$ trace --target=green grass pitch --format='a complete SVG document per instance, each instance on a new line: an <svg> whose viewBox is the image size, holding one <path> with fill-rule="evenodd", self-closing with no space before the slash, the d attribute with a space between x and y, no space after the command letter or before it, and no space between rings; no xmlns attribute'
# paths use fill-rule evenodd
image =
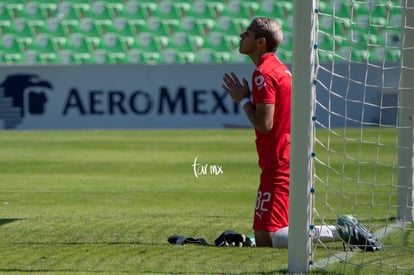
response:
<svg viewBox="0 0 414 275"><path fill-rule="evenodd" d="M203 237L211 244L226 229L250 235L259 172L254 144L254 132L250 129L240 130L201 130L61 131L0 131L0 273L91 274L95 273L130 274L277 274L287 272L287 249L247 248L221 248L192 245L176 246L168 244L167 237L176 234L191 237ZM406 255L396 248L373 255L363 254L365 259L372 262L392 256L399 256L409 264L412 252ZM207 171L199 168L196 178L193 166L196 158L198 167L208 167ZM412 247L414 242L412 234L407 234L405 239ZM318 257L325 258L330 254L318 248ZM222 172L214 174L211 166L221 167ZM333 248L340 253L342 245ZM391 237L386 242L399 242ZM340 273L342 269L339 265L335 272Z"/></svg>

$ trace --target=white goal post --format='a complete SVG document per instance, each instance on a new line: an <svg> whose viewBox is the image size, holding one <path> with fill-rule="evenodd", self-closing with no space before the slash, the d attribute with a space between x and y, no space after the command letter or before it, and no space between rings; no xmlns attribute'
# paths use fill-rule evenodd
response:
<svg viewBox="0 0 414 275"><path fill-rule="evenodd" d="M293 78L292 89L291 144L290 200L289 205L289 216L288 269L289 273L303 273L308 272L309 266L311 247L310 230L312 205L311 200L312 176L311 145L313 130L311 120L314 101L313 82L313 73L315 58L313 58L313 49L315 30L314 25L315 16L313 15L314 11L315 1L294 0L293 42L292 69Z"/></svg>
<svg viewBox="0 0 414 275"><path fill-rule="evenodd" d="M319 221L325 222L324 213L329 214L326 220L333 221L333 216L352 213L340 213L350 210L363 215L369 227L383 233L384 238L394 230L403 235L413 231L414 225L404 225L414 222L414 30L414 0L351 0L347 1L333 0L294 0L292 68L293 79L292 88L291 155L289 220L288 273L308 273L314 263L313 257L314 249L311 237L317 200L318 196L325 196L326 203ZM343 140L345 145L337 151L327 146L328 154L333 157L326 162L319 160L318 164L327 165L326 179L315 178L315 150L317 110L317 97L318 74L322 68L326 74L332 74L331 85L323 87L329 95L328 106L322 106L324 112L332 112L327 123L319 123L325 132L332 131L332 136L328 136L328 140ZM412 244L391 242L404 237L395 236L390 241L389 250L385 244L384 254L367 255L374 258L369 266L376 266L390 270L406 270L414 272L414 268L410 264L409 256L414 250ZM337 39L342 33L336 33L333 25L333 34L329 37L332 48L327 49L333 64L326 69L319 66L319 14L322 3L333 14L324 17L339 24L350 24L348 33ZM354 17L356 6L367 6L366 12L368 28L383 28L377 38L386 37L383 42L370 41L371 29L364 34ZM391 103L385 99L386 90L390 88L384 79L390 78L387 74L396 67L400 78L395 85L391 87L397 102ZM349 93L355 92L350 87L360 85L361 89L357 99L336 92L335 80L347 82ZM391 62L399 63L392 68L388 67L388 50L397 51L395 44L391 45L390 36L398 33L400 58ZM343 251L345 256L329 251L330 247L322 245L325 253L329 259L334 258L345 265L353 255ZM350 65L344 67L344 72L337 72L337 64L340 63L357 65L359 74L366 74L365 82L354 76ZM391 20L391 9L401 11L401 28L387 25ZM348 4L350 17L343 20L343 15L335 15L336 7L331 6ZM395 144L383 142L381 133L388 130L395 131L396 140ZM371 92L370 88L380 92L380 103L373 103L365 95ZM381 121L384 112L395 110L395 121L391 123ZM394 264L387 261L393 249L405 257ZM375 21L377 8L386 10L383 26ZM379 121L366 121L366 113L375 109L379 114ZM362 115L358 118L348 112L351 105L360 105ZM378 136L376 140L364 139L367 131L378 128ZM358 263L358 258L348 264L351 271L354 266L364 266L365 254ZM365 173L370 169L392 174L382 179L383 174L375 172L370 180ZM395 161L381 159L385 152L395 151ZM344 110L336 111L333 106L338 98L344 102ZM333 122L336 118L344 121L345 126L337 131ZM375 164L370 161L366 155L367 147L374 151ZM343 184L356 187L344 195L340 194ZM373 54L372 50L383 50L383 56L372 61ZM344 160L339 169L330 162L336 157ZM372 191L371 201L361 201L362 195ZM374 70L379 76L379 83L372 83L371 75ZM344 201L334 205L330 195L341 197ZM353 55L358 51L367 55L359 55L366 59L355 61ZM326 180L326 190L319 190L314 186ZM352 125L357 125L356 136L346 136L347 132L356 133L351 131ZM351 171L354 164L358 171L352 171L356 178L341 174ZM338 49L336 42L347 44L347 49ZM354 144L359 151L345 155ZM357 40L366 34L366 45ZM377 189L384 193L380 196L374 194ZM388 213L383 213L383 217L377 217L382 210ZM350 197L354 191L355 198ZM366 68L365 73L361 69Z"/></svg>
<svg viewBox="0 0 414 275"><path fill-rule="evenodd" d="M398 145L399 150L398 155L399 168L398 173L398 199L397 218L404 222L410 222L414 221L414 210L413 206L414 194L414 173L413 169L414 165L414 86L414 1L403 0L403 4L404 8L402 16L402 26L401 63L401 71L399 92L398 135Z"/></svg>

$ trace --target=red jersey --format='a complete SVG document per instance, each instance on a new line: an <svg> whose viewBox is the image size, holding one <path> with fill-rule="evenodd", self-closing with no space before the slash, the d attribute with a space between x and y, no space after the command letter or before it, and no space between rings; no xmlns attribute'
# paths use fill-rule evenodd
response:
<svg viewBox="0 0 414 275"><path fill-rule="evenodd" d="M262 103L275 105L273 122L273 127L268 133L264 134L255 129L256 137L256 144L259 160L259 165L262 171L262 176L274 178L278 176L287 177L287 182L289 176L290 146L291 89L292 76L286 65L281 62L275 54L271 53L262 56L252 77L252 94L253 104L258 104Z"/></svg>
<svg viewBox="0 0 414 275"><path fill-rule="evenodd" d="M257 193L256 204L253 228L256 230L262 230L273 232L288 226L289 190L290 137L291 95L291 83L292 77L290 72L286 66L273 54L265 54L260 60L256 69L253 74L252 89L253 104L275 104L274 110L273 127L268 133L264 134L255 129L256 137L256 144L259 160L259 165L262 171L261 175L259 188Z"/></svg>

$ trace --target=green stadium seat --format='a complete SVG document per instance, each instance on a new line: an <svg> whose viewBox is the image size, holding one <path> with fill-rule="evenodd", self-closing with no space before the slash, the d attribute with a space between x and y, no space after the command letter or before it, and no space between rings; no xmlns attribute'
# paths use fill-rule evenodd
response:
<svg viewBox="0 0 414 275"><path fill-rule="evenodd" d="M213 60L212 56L214 52L215 51L211 49L207 49L201 48L197 53L196 59L194 61L195 64L209 64L213 63L212 58Z"/></svg>
<svg viewBox="0 0 414 275"><path fill-rule="evenodd" d="M76 64L78 61L72 53L72 52L65 50L60 50L57 52L57 56L55 62L58 64L68 65L72 64Z"/></svg>
<svg viewBox="0 0 414 275"><path fill-rule="evenodd" d="M285 31L283 31L283 40L280 46L280 48L284 48L282 49L287 50L292 51L293 45L293 33L291 31L287 30Z"/></svg>
<svg viewBox="0 0 414 275"><path fill-rule="evenodd" d="M387 30L382 33L383 34L378 34L377 36L380 40L381 45L383 45L389 47L398 47L399 49L401 42L401 34L400 30L394 29L387 29Z"/></svg>
<svg viewBox="0 0 414 275"><path fill-rule="evenodd" d="M111 64L117 63L110 60L107 50L95 50L91 52L91 58L89 62L89 63L98 64Z"/></svg>
<svg viewBox="0 0 414 275"><path fill-rule="evenodd" d="M175 25L170 27L171 32L185 32L189 34L195 36L193 35L203 36L205 35L207 30L205 29L203 25L199 23L199 22L196 18L188 16L184 16L180 21L180 25Z"/></svg>
<svg viewBox="0 0 414 275"><path fill-rule="evenodd" d="M16 7L24 6L26 4L27 0L12 0L14 1L8 0L1 0L0 3L3 3L14 7L18 6Z"/></svg>
<svg viewBox="0 0 414 275"><path fill-rule="evenodd" d="M124 5L124 9L120 10L118 13L116 17L118 18L122 18L128 21L127 22L127 23L133 31L134 33L138 33L140 29L144 29L147 24L147 15L146 15L144 10L139 6L138 2L133 1L129 1Z"/></svg>
<svg viewBox="0 0 414 275"><path fill-rule="evenodd" d="M7 64L20 63L23 59L23 48L19 43L15 35L5 34L7 35L2 35L0 38L0 52L2 53L2 57L3 61Z"/></svg>
<svg viewBox="0 0 414 275"><path fill-rule="evenodd" d="M323 33L319 33L318 38L318 49L328 51L333 51L334 49L335 44L334 41L330 35L327 35Z"/></svg>
<svg viewBox="0 0 414 275"><path fill-rule="evenodd" d="M333 39L333 43L335 51L336 50L340 50L338 49L344 48L346 49L351 47L352 46L352 42L350 38L347 36L336 36L332 38L332 36L330 39Z"/></svg>
<svg viewBox="0 0 414 275"><path fill-rule="evenodd" d="M57 5L59 1L53 0L29 0L29 2L32 1L37 2L40 8L41 7L49 7L53 8L53 7L57 8Z"/></svg>
<svg viewBox="0 0 414 275"><path fill-rule="evenodd" d="M244 10L244 14L246 14L247 18L251 18L255 17L256 12L259 8L261 4L253 1L242 1L242 7Z"/></svg>
<svg viewBox="0 0 414 275"><path fill-rule="evenodd" d="M367 26L363 26L355 25L353 27L356 32L367 33L373 34L379 36L379 37L385 35L385 33L387 29L387 20L383 18L370 18Z"/></svg>
<svg viewBox="0 0 414 275"><path fill-rule="evenodd" d="M190 11L191 7L192 4L187 1L172 1L172 4L175 10L176 15L177 13L178 18L181 18L187 15L188 12Z"/></svg>
<svg viewBox="0 0 414 275"><path fill-rule="evenodd" d="M92 2L93 4L94 0L61 0L61 3L66 2L70 3L78 13L82 14L87 11L91 8L91 4Z"/></svg>
<svg viewBox="0 0 414 275"><path fill-rule="evenodd" d="M358 62L365 62L369 61L370 56L370 52L366 49L357 49L353 48L351 51L351 61Z"/></svg>
<svg viewBox="0 0 414 275"><path fill-rule="evenodd" d="M334 2L333 5L334 5L333 8L334 15L335 17L348 18L353 18L353 11L356 4L352 2L355 2L353 1L344 1L340 2Z"/></svg>
<svg viewBox="0 0 414 275"><path fill-rule="evenodd" d="M203 45L200 51L201 57L201 62L204 63L210 58L212 63L220 63L225 62L240 63L246 61L246 56L241 55L238 50L239 46L240 36L231 36L224 33L217 32L213 32L205 37Z"/></svg>
<svg viewBox="0 0 414 275"><path fill-rule="evenodd" d="M374 63L383 62L385 58L385 48L382 46L368 46L367 49L369 52L368 62L370 63Z"/></svg>
<svg viewBox="0 0 414 275"><path fill-rule="evenodd" d="M353 34L352 41L358 43L365 45L379 45L380 43L379 36L376 35L371 33L355 32L353 32Z"/></svg>
<svg viewBox="0 0 414 275"><path fill-rule="evenodd" d="M284 0L282 1L276 1L275 3L279 10L282 10L283 14L284 12L285 17L292 15L293 11L293 1Z"/></svg>
<svg viewBox="0 0 414 275"><path fill-rule="evenodd" d="M201 40L203 39L198 36L193 36L186 34L188 33L180 32L176 32L170 37L166 46L166 48L169 48L179 50L182 52L195 52L199 50L202 45L203 41Z"/></svg>
<svg viewBox="0 0 414 275"><path fill-rule="evenodd" d="M183 59L181 55L181 52L175 49L166 49L162 51L160 58L160 63L175 64L177 64L184 63Z"/></svg>
<svg viewBox="0 0 414 275"><path fill-rule="evenodd" d="M288 0L227 0L223 1L217 0L87 0L0 0L0 42L4 42L3 35L9 35L8 42L16 40L17 46L21 49L20 54L5 56L4 51L0 49L1 58L4 62L29 63L55 63L70 64L95 63L99 64L110 63L220 63L225 62L240 63L249 62L245 56L238 53L239 36L249 25L252 17L263 16L279 19L284 32L284 40L277 53L284 62L291 61L292 45L293 3ZM401 4L395 0L384 0L373 3L365 1L343 1L336 0L319 2L319 61L345 60L377 62L380 58L379 54L391 61L398 60L399 56L401 13ZM54 59L46 54L41 55L42 49L34 39L38 34L48 36L54 45L61 48ZM89 51L77 50L73 45L73 36L81 36ZM105 44L107 37L116 36L117 43L125 45L122 51ZM335 17L332 13L334 8Z"/></svg>
<svg viewBox="0 0 414 275"><path fill-rule="evenodd" d="M193 53L181 52L174 49L167 49L160 52L142 51L134 49L130 49L132 50L127 51L127 57L124 63L135 64L158 64L162 63L171 64L177 64L192 63L196 62L197 54Z"/></svg>
<svg viewBox="0 0 414 275"><path fill-rule="evenodd" d="M203 18L196 18L196 24L197 24L201 34L206 35L212 31L216 23L217 22L213 19Z"/></svg>
<svg viewBox="0 0 414 275"><path fill-rule="evenodd" d="M7 9L5 4L4 3L0 3L0 33L3 34L4 32L4 28L11 25L12 23L13 17L9 10Z"/></svg>
<svg viewBox="0 0 414 275"><path fill-rule="evenodd" d="M168 38L161 36L159 36L153 33L147 32L142 32L144 33L139 33L133 44L131 45L131 49L134 49L139 50L143 52L161 52L166 46L168 42Z"/></svg>
<svg viewBox="0 0 414 275"><path fill-rule="evenodd" d="M100 41L103 34L103 29L101 25L96 23L94 18L86 17L81 19L77 25L73 25L70 29L71 33L84 35L89 44L93 45L97 45Z"/></svg>
<svg viewBox="0 0 414 275"><path fill-rule="evenodd" d="M29 49L25 52L26 56L31 56L30 62L36 63L37 62L43 64L51 63L55 63L57 56L58 47L53 41L50 35L46 34L40 34L36 36L31 44Z"/></svg>
<svg viewBox="0 0 414 275"><path fill-rule="evenodd" d="M319 15L318 25L319 27L319 31L325 32L331 34L333 30L333 26L334 18L331 16Z"/></svg>
<svg viewBox="0 0 414 275"><path fill-rule="evenodd" d="M377 3L373 4L371 10L370 9L371 16L376 17L378 17L387 18L389 11L387 7L387 3L386 2L384 3Z"/></svg>
<svg viewBox="0 0 414 275"><path fill-rule="evenodd" d="M293 32L293 15L290 16L289 16L284 20L279 20L280 25L281 24L283 31L292 32Z"/></svg>
<svg viewBox="0 0 414 275"><path fill-rule="evenodd" d="M391 7L389 14L389 26L398 27L396 28L401 27L401 18L403 13L403 9L402 5L398 2L394 3L390 3L390 7Z"/></svg>
<svg viewBox="0 0 414 275"><path fill-rule="evenodd" d="M11 1L4 1L3 3L10 13L10 14L14 19L16 16L16 14L24 9L26 4L26 1L22 0L18 0L14 1L15 0Z"/></svg>
<svg viewBox="0 0 414 275"><path fill-rule="evenodd" d="M128 0L131 1L137 1L141 3L156 5L163 0Z"/></svg>
<svg viewBox="0 0 414 275"><path fill-rule="evenodd" d="M93 49L92 44L91 46L88 42L87 37L83 34L78 33L74 33L69 36L67 42L62 48L60 54L61 56L65 55L67 55L65 56L72 55L70 58L77 64L90 63L91 57L91 53Z"/></svg>
<svg viewBox="0 0 414 275"><path fill-rule="evenodd" d="M399 62L401 57L401 50L398 48L386 48L386 61L389 62Z"/></svg>
<svg viewBox="0 0 414 275"><path fill-rule="evenodd" d="M91 59L90 63L99 64L124 64L129 63L129 58L126 52L113 52L100 49L92 52Z"/></svg>
<svg viewBox="0 0 414 275"><path fill-rule="evenodd" d="M377 59L377 57L374 53L375 49L379 46L371 45L366 44L368 43L364 43L353 41L351 41L347 40L350 42L344 42L339 48L338 46L337 52L338 52L344 57L350 58L350 61L357 62L365 62L372 61L372 62Z"/></svg>
<svg viewBox="0 0 414 275"><path fill-rule="evenodd" d="M339 35L342 36L346 35L350 32L352 25L352 23L350 19L348 18L335 18L333 25L334 29L332 30L335 35Z"/></svg>
<svg viewBox="0 0 414 275"><path fill-rule="evenodd" d="M160 57L160 61L161 63L174 64L180 64L193 63L196 58L196 53L192 52L183 52L179 50L168 48L170 49L165 49L162 53Z"/></svg>
<svg viewBox="0 0 414 275"><path fill-rule="evenodd" d="M187 11L186 16L189 16L200 19L207 19L214 20L217 16L216 10L212 9L207 5L206 1L198 0L194 2L193 2L189 10ZM219 4L222 5L222 3Z"/></svg>
<svg viewBox="0 0 414 275"><path fill-rule="evenodd" d="M286 63L290 63L292 59L292 51L284 48L279 48L276 54L282 62Z"/></svg>
<svg viewBox="0 0 414 275"><path fill-rule="evenodd" d="M195 63L197 59L198 55L198 53L184 52L185 53L180 53L182 64L184 64Z"/></svg>
<svg viewBox="0 0 414 275"><path fill-rule="evenodd" d="M4 28L4 33L9 34L15 35L15 36L18 42L25 47L26 47L31 44L32 41L35 34L35 30L32 25L29 24L29 21L23 18L16 18L16 19L12 21L12 24Z"/></svg>
<svg viewBox="0 0 414 275"><path fill-rule="evenodd" d="M234 49L234 50L230 52L230 60L229 58L228 62L235 63L250 63L251 61L249 57L245 55L241 54L240 53L238 49Z"/></svg>
<svg viewBox="0 0 414 275"><path fill-rule="evenodd" d="M172 1L162 1L157 5L157 9L153 11L152 12L150 18L158 18L158 19L165 30L167 35L171 34L171 29L174 29L175 27L180 25L180 19L181 19L178 15Z"/></svg>
<svg viewBox="0 0 414 275"><path fill-rule="evenodd" d="M157 4L156 9L151 11L150 16L154 16L165 19L178 20L180 18L178 13L174 6L173 1L163 0Z"/></svg>
<svg viewBox="0 0 414 275"><path fill-rule="evenodd" d="M141 51L136 49L130 49L126 52L127 56L127 63L134 64L139 64L143 62L141 58Z"/></svg>
<svg viewBox="0 0 414 275"><path fill-rule="evenodd" d="M62 24L69 26L74 26L78 25L79 20L83 17L82 10L83 9L77 9L75 5L70 2L62 2L58 5L56 17L62 22Z"/></svg>
<svg viewBox="0 0 414 275"><path fill-rule="evenodd" d="M332 4L331 2L319 1L318 4L318 8L317 6L320 15L332 15Z"/></svg>
<svg viewBox="0 0 414 275"><path fill-rule="evenodd" d="M161 36L163 36L167 37L171 34L171 30L176 27L172 27L168 24L164 22L161 18L155 17L151 17L147 19L146 24L137 25L134 27L138 28L135 30L139 33L143 33L148 32Z"/></svg>
<svg viewBox="0 0 414 275"><path fill-rule="evenodd" d="M318 52L318 57L319 63L332 62L334 59L334 55L331 51L321 50L319 51Z"/></svg>
<svg viewBox="0 0 414 275"><path fill-rule="evenodd" d="M37 33L42 34L50 34L54 43L61 46L65 44L68 36L70 33L70 31L68 27L62 24L61 24L60 20L55 17L51 17L53 18L48 18L45 22L45 24L41 26L37 29Z"/></svg>
<svg viewBox="0 0 414 275"><path fill-rule="evenodd" d="M30 20L31 24L36 26L43 25L46 18L40 8L38 3L31 1L33 2L28 2L24 7L24 8L15 12L15 17L17 18L21 18L25 19Z"/></svg>
<svg viewBox="0 0 414 275"><path fill-rule="evenodd" d="M367 30L371 33L379 35L381 34L385 34L388 30L393 30L398 29L400 32L400 27L396 28L395 27L391 28L388 26L391 25L391 24L387 18L373 17L370 20L370 24L366 30L364 31L368 31Z"/></svg>
<svg viewBox="0 0 414 275"><path fill-rule="evenodd" d="M225 8L226 6L226 4L222 2L224 1L207 1L206 5L210 11L210 13L213 17L214 18L218 18Z"/></svg>
<svg viewBox="0 0 414 275"><path fill-rule="evenodd" d="M140 9L145 13L145 17L150 17L156 11L158 7L158 3L153 1L149 1L131 0L128 2L136 2L139 6Z"/></svg>
<svg viewBox="0 0 414 275"><path fill-rule="evenodd" d="M226 43L230 51L231 50L237 50L239 49L240 41L240 36L238 35L226 35L225 38Z"/></svg>
<svg viewBox="0 0 414 275"><path fill-rule="evenodd" d="M117 17L119 16L117 15L125 9L125 5L123 1L117 0L107 0L105 1L104 1L108 9L112 15L112 16Z"/></svg>
<svg viewBox="0 0 414 275"><path fill-rule="evenodd" d="M102 31L104 32L102 33L116 33L124 43L131 45L133 42L138 33L138 32L134 25L130 25L128 20L127 19L122 17L118 17L113 19L113 24L104 27Z"/></svg>
<svg viewBox="0 0 414 275"><path fill-rule="evenodd" d="M354 10L353 14L354 18L356 18L360 16L370 16L371 10L371 6L369 2L365 3L359 3L354 5Z"/></svg>
<svg viewBox="0 0 414 275"><path fill-rule="evenodd" d="M250 20L249 19L241 18L233 18L231 17L223 16L219 18L218 19L216 23L213 27L211 31L213 31L222 32L231 35L238 35L245 31L249 24L250 24Z"/></svg>
<svg viewBox="0 0 414 275"><path fill-rule="evenodd" d="M265 0L259 5L258 9L254 12L254 17L268 17L272 18L279 19L279 20L284 18L284 12L280 7L276 5L275 1L271 0Z"/></svg>
<svg viewBox="0 0 414 275"><path fill-rule="evenodd" d="M359 15L354 18L352 24L352 28L356 31L361 31L366 32L370 23L370 19L369 15Z"/></svg>
<svg viewBox="0 0 414 275"><path fill-rule="evenodd" d="M94 51L102 54L106 56L108 61L113 64L118 63L124 63L127 57L126 53L129 48L127 44L123 41L119 35L115 33L108 33L103 36L98 45L95 46Z"/></svg>
<svg viewBox="0 0 414 275"><path fill-rule="evenodd" d="M207 63L205 64L212 63L219 63L228 62L230 59L230 53L228 52L218 52L213 49L209 48L202 48L198 53L198 57L196 61L198 63Z"/></svg>
<svg viewBox="0 0 414 275"><path fill-rule="evenodd" d="M139 2L133 1L130 1L126 2L123 9L119 11L116 17L124 17L130 20L146 20L149 15L144 8L140 5L139 6Z"/></svg>
<svg viewBox="0 0 414 275"><path fill-rule="evenodd" d="M121 20L121 21L125 20L128 27L135 37L141 32L146 32L144 31L148 29L147 26L147 22L143 20L130 20L124 17L118 17L117 19ZM115 26L111 27L111 26L105 28L108 29L112 29L116 28Z"/></svg>
<svg viewBox="0 0 414 275"><path fill-rule="evenodd" d="M161 54L158 52L143 52L142 54L141 52L141 57L142 63L147 64L156 64L160 62L161 58Z"/></svg>
<svg viewBox="0 0 414 275"><path fill-rule="evenodd" d="M395 13L391 14L388 23L388 27L390 28L394 28L398 29L401 28L402 19L401 12L397 13Z"/></svg>
<svg viewBox="0 0 414 275"><path fill-rule="evenodd" d="M247 13L242 4L242 1L238 0L231 0L225 4L222 10L219 10L219 16L225 16L235 18L249 18L250 14Z"/></svg>
<svg viewBox="0 0 414 275"><path fill-rule="evenodd" d="M351 47L349 46L341 46L334 52L335 56L335 60L340 61L349 61L351 52Z"/></svg>
<svg viewBox="0 0 414 275"><path fill-rule="evenodd" d="M36 1L38 4L38 6L44 18L48 18L55 17L57 13L58 3L57 5L56 1L48 0L36 0Z"/></svg>
<svg viewBox="0 0 414 275"><path fill-rule="evenodd" d="M377 16L375 17L371 17L370 20L370 26L377 27L381 29L385 29L386 28L388 24L387 19L386 17L381 17Z"/></svg>
<svg viewBox="0 0 414 275"><path fill-rule="evenodd" d="M246 30L249 26L251 22L251 20L243 18L240 18L235 20L236 22L239 26L241 33L245 31L246 31ZM283 22L281 22L281 23L283 27Z"/></svg>
<svg viewBox="0 0 414 275"><path fill-rule="evenodd" d="M107 26L112 24L112 20L115 16L108 6L107 6L105 2L101 1L96 1L91 5L90 9L84 12L83 16L87 18L93 18L94 22L96 25Z"/></svg>
<svg viewBox="0 0 414 275"><path fill-rule="evenodd" d="M211 49L217 52L228 52L232 50L232 45L230 44L226 34L221 32L210 32L204 39L202 46L203 49Z"/></svg>

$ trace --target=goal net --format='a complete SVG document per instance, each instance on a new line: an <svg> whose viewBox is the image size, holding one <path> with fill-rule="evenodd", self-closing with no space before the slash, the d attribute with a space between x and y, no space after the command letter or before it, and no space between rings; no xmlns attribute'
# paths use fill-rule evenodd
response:
<svg viewBox="0 0 414 275"><path fill-rule="evenodd" d="M310 86L313 95L310 114L304 120L309 120L310 129L309 184L305 191L309 193L309 210L305 213L311 232L314 225L335 225L339 216L347 214L354 216L364 226L375 235L384 246L380 251L364 252L359 249L351 249L339 241L310 241L303 248L309 251L308 264L310 270L319 269L337 274L414 274L413 256L414 250L413 198L414 90L414 1L410 0L318 0L314 0L310 14L312 26L309 55L311 67ZM291 192L291 208L298 207L292 203L297 195ZM292 167L291 173L305 173ZM299 159L294 154L301 154L292 152L292 159ZM300 249L292 247L289 237L289 249ZM291 123L298 123L299 119L293 119ZM291 187L296 192L295 181ZM295 13L301 11L295 6ZM294 182L298 176L292 175ZM293 55L298 54L294 47ZM294 31L301 27L296 25ZM295 1L296 6L301 2Z"/></svg>

